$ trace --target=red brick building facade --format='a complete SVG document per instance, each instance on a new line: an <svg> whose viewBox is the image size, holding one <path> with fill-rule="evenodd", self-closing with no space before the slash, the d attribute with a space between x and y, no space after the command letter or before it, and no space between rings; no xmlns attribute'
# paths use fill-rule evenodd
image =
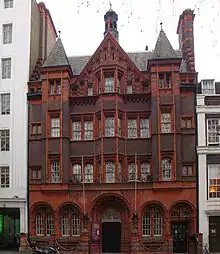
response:
<svg viewBox="0 0 220 254"><path fill-rule="evenodd" d="M180 50L174 50L162 28L158 37L154 51L138 53L126 53L118 43L117 14L111 9L105 14L105 34L104 39L94 54L87 57L67 57L60 38L43 66L39 70L39 78L29 82L29 193L29 231L31 238L41 245L46 245L53 238L62 250L71 250L75 253L144 253L159 252L163 253L184 252L192 250L191 237L196 231L196 167L195 134L195 90L197 79L194 64L193 22L194 15L192 10L185 10L180 17L177 31L180 43Z"/></svg>

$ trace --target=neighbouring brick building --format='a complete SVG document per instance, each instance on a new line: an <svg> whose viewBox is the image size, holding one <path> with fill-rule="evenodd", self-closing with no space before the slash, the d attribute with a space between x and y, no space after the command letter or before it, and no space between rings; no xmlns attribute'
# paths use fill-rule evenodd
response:
<svg viewBox="0 0 220 254"><path fill-rule="evenodd" d="M155 252L172 253L184 253L192 249L191 236L197 231L196 212L196 169L195 106L197 75L194 64L193 10L186 9L180 17L177 32L179 36L180 50L174 50L162 28L158 37L155 48L152 52L126 53L119 44L117 26L118 15L111 9L105 15L105 36L99 47L92 56L67 57L61 40L59 37L53 50L39 71L39 79L30 82L28 95L29 107L29 205L30 212L29 231L32 240L44 245L54 238L62 250L73 250L74 252L107 253L148 253Z"/></svg>

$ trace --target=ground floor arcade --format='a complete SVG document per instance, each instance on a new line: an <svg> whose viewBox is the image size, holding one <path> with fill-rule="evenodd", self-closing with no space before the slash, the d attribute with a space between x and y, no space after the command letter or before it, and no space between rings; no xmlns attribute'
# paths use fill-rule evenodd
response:
<svg viewBox="0 0 220 254"><path fill-rule="evenodd" d="M83 195L79 192L62 194L63 198L58 198L62 191L56 194L51 192L38 194L33 192L30 196L32 200L30 203L30 231L31 239L41 245L45 245L52 241L56 242L62 250L70 251L71 249L75 253L149 253L154 252L173 253L193 253L195 246L192 236L196 233L196 224L195 193L190 190L183 192L173 191L165 194L164 191L156 194L150 191L141 192L137 193L138 199L137 205L135 208L132 192L129 198L129 190L125 192L111 191L104 191L96 193L93 191L87 192L86 205L83 201ZM34 199L43 201L34 202Z"/></svg>

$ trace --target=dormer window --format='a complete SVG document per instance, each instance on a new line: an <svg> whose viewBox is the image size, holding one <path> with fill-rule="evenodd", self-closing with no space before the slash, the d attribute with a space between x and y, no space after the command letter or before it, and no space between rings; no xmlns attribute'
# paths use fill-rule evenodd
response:
<svg viewBox="0 0 220 254"><path fill-rule="evenodd" d="M202 90L202 94L207 95L211 95L215 94L215 85L214 80L202 80L201 82Z"/></svg>
<svg viewBox="0 0 220 254"><path fill-rule="evenodd" d="M105 77L105 93L113 93L114 91L114 77Z"/></svg>

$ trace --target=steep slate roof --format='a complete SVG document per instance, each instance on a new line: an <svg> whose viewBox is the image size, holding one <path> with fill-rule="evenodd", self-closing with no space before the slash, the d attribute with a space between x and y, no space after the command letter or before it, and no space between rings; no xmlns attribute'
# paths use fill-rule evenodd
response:
<svg viewBox="0 0 220 254"><path fill-rule="evenodd" d="M127 53L128 55L134 63L139 69L141 71L146 71L149 59L152 59L153 55L153 52L149 52L151 51L147 52L137 52ZM71 66L73 74L75 75L79 75L88 62L91 57L92 56L72 56L68 58L70 66ZM186 64L183 59L181 64L180 71L182 72L187 72L187 68ZM182 58L182 54L180 50L176 50L175 52L176 56L175 58Z"/></svg>
<svg viewBox="0 0 220 254"><path fill-rule="evenodd" d="M62 42L60 38L58 38L54 46L54 47L49 55L46 60L43 66L44 67L49 67L64 66L68 66L69 64L68 59L66 55L65 50L63 46Z"/></svg>
<svg viewBox="0 0 220 254"><path fill-rule="evenodd" d="M158 37L153 54L152 59L168 59L181 58L176 52L173 48L164 31L161 28L161 30Z"/></svg>

